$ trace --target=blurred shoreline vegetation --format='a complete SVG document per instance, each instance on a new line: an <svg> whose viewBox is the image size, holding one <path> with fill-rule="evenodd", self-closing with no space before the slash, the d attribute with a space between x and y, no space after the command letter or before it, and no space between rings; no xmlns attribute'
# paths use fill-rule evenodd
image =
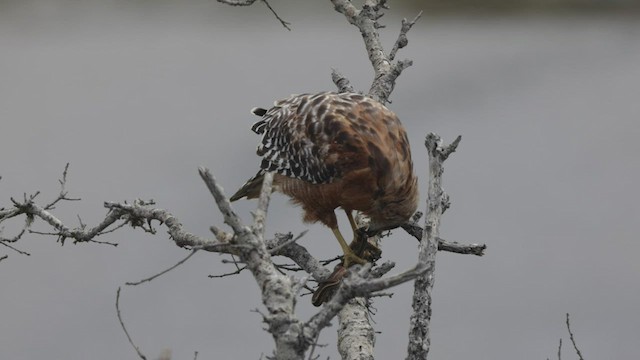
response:
<svg viewBox="0 0 640 360"><path fill-rule="evenodd" d="M426 14L439 15L453 15L457 14L468 15L498 15L538 13L551 15L578 14L582 13L596 15L600 13L605 14L640 15L640 0L387 0L391 9L423 10ZM0 0L0 16L4 12L18 8L39 8L43 7L61 9L94 7L105 8L126 8L137 7L141 9L160 8L213 8L227 6L213 0L67 0ZM282 10L287 7L287 12L299 12L310 7L326 6L329 0L268 0L274 8ZM359 7L365 0L352 0Z"/></svg>
<svg viewBox="0 0 640 360"><path fill-rule="evenodd" d="M390 0L391 6L398 6L425 11L425 13L436 14L442 13L447 14L471 14L476 13L489 15L493 13L500 14L538 13L543 14L568 14L572 13L581 14L616 13L634 15L640 14L640 0L416 0Z"/></svg>

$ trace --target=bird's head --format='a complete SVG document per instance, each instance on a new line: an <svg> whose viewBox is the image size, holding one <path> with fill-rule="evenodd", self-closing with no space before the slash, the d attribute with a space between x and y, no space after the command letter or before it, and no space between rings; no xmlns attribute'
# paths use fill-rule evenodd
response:
<svg viewBox="0 0 640 360"><path fill-rule="evenodd" d="M400 201L390 202L385 203L378 211L370 215L371 221L367 230L367 235L372 236L378 234L382 231L394 229L409 221L417 209L418 201L417 193L416 196L411 196L404 198Z"/></svg>

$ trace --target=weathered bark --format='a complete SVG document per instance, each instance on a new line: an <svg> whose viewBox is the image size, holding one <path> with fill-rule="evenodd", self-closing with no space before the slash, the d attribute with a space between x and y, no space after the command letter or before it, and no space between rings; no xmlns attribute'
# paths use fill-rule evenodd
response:
<svg viewBox="0 0 640 360"><path fill-rule="evenodd" d="M427 267L426 273L417 278L414 284L414 293L412 303L413 312L410 319L409 342L407 360L413 360L426 359L430 348L430 323L432 308L432 293L435 276L435 258L438 248L439 229L441 217L444 212L449 206L449 199L442 186L443 163L456 148L462 137L459 137L447 147L442 148L442 140L438 135L431 133L426 136L425 144L429 155L429 178L427 208L424 232L419 247L419 262Z"/></svg>

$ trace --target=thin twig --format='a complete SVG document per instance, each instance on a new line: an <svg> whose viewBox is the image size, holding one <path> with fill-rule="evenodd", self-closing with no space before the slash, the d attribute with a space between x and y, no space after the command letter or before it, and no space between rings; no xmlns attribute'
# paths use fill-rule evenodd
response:
<svg viewBox="0 0 640 360"><path fill-rule="evenodd" d="M561 356L562 342L562 338L560 338L559 343L558 352L557 354L558 360L561 360Z"/></svg>
<svg viewBox="0 0 640 360"><path fill-rule="evenodd" d="M268 1L264 0L262 0L268 8L276 18L276 19L280 21L281 25L287 29L287 30L291 31L291 28L288 26L292 24L282 19L271 6Z"/></svg>
<svg viewBox="0 0 640 360"><path fill-rule="evenodd" d="M116 243L106 241L90 240L88 240L88 242L95 243L103 245L109 245L115 247L116 247L119 245Z"/></svg>
<svg viewBox="0 0 640 360"><path fill-rule="evenodd" d="M132 339L127 330L122 318L119 306L120 293L121 289L120 286L117 291L116 304L117 316L124 332L130 343L134 348L141 359L146 360L146 357L135 344Z"/></svg>
<svg viewBox="0 0 640 360"><path fill-rule="evenodd" d="M0 241L0 245L4 245L4 246L9 248L14 251L22 255L30 256L31 254L25 251L20 250L13 246L8 244L4 241Z"/></svg>
<svg viewBox="0 0 640 360"><path fill-rule="evenodd" d="M102 231L98 234L101 235L102 235L114 232L123 227L127 225L127 222L124 222L119 225L109 230ZM83 226L82 228L84 229L85 227Z"/></svg>
<svg viewBox="0 0 640 360"><path fill-rule="evenodd" d="M159 273L148 278L146 278L136 282L129 282L125 283L126 285L135 286L139 285L145 282L149 282L160 276L161 276L181 265L184 263L194 255L199 249L193 249L190 254L171 267Z"/></svg>
<svg viewBox="0 0 640 360"><path fill-rule="evenodd" d="M219 275L208 275L209 278L221 278L225 277L239 274L239 273L247 268L246 266L241 266L243 267L238 267L237 270L232 272L226 273Z"/></svg>
<svg viewBox="0 0 640 360"><path fill-rule="evenodd" d="M584 359L581 353L576 344L573 333L572 332L570 326L570 322L569 313L567 313L566 316L566 323L567 327L570 337L570 339L577 354L580 360L584 360Z"/></svg>
<svg viewBox="0 0 640 360"><path fill-rule="evenodd" d="M254 4L256 0L216 0L219 2L227 5L234 6L249 6ZM276 18L287 30L291 31L291 28L289 27L290 23L284 20L280 17L266 0L262 0Z"/></svg>
<svg viewBox="0 0 640 360"><path fill-rule="evenodd" d="M216 0L219 2L227 5L234 6L249 6L253 4L256 0Z"/></svg>
<svg viewBox="0 0 640 360"><path fill-rule="evenodd" d="M33 217L31 215L31 217L27 215L25 218L25 222L23 227L21 231L18 234L11 238L4 238L0 236L0 242L4 243L9 242L9 243L13 243L17 242L30 227L32 225L33 221ZM1 229L0 230L0 235L2 232L3 228Z"/></svg>
<svg viewBox="0 0 640 360"><path fill-rule="evenodd" d="M311 344L311 349L309 355L307 359L309 360L313 360L319 358L317 357L313 357L316 347L322 347L316 342L318 342L320 333L318 333L314 340L312 346Z"/></svg>
<svg viewBox="0 0 640 360"><path fill-rule="evenodd" d="M60 183L60 191L57 198L50 203L44 206L44 210L49 210L54 209L54 207L58 202L62 200L73 201L80 201L80 198L67 198L68 191L67 193L66 188L67 176L70 163L67 163L63 171L62 178L57 181Z"/></svg>
<svg viewBox="0 0 640 360"><path fill-rule="evenodd" d="M406 35L408 32L422 15L424 11L420 11L416 17L411 21L409 21L405 18L403 18L402 23L401 31L392 49L389 54L389 60L394 60L396 54L398 50L407 46L408 44L408 39Z"/></svg>
<svg viewBox="0 0 640 360"><path fill-rule="evenodd" d="M325 265L312 256L306 248L294 242L293 242L276 252L270 252L271 256L284 256L292 260L306 272L312 275L313 278L318 281L324 281L331 275L331 271L325 267ZM287 234L276 234L276 239L266 240L267 249L272 249L277 247L282 243L287 242L293 238L293 234L289 233ZM338 260L341 257L337 257Z"/></svg>

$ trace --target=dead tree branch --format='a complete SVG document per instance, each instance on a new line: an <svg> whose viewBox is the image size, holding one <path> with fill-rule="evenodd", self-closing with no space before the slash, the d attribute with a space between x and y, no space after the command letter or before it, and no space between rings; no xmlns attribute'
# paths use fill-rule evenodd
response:
<svg viewBox="0 0 640 360"><path fill-rule="evenodd" d="M126 285L135 286L139 285L145 282L149 282L167 273L186 262L188 260L199 250L196 248L187 256L172 266L164 270L163 271L152 276L141 280L136 282L129 282L125 283Z"/></svg>
<svg viewBox="0 0 640 360"><path fill-rule="evenodd" d="M404 19L403 17L401 30L399 35L391 51L388 56L389 60L394 60L396 54L398 50L403 48L408 45L408 39L406 35L408 32L422 15L423 13L421 10L416 17L412 21L408 21L405 17Z"/></svg>
<svg viewBox="0 0 640 360"><path fill-rule="evenodd" d="M569 333L570 337L570 339L577 354L579 358L579 360L584 360L584 359L575 341L574 336L571 330L570 325L570 320L569 313L567 313L566 316L566 321L567 329Z"/></svg>
<svg viewBox="0 0 640 360"><path fill-rule="evenodd" d="M411 22L403 21L402 29L391 53L387 55L384 50L377 30L384 27L377 21L384 15L383 10L387 9L386 0L365 0L360 10L348 0L332 0L335 10L343 14L349 22L360 30L370 62L374 70L374 78L368 94L375 99L383 103L389 102L389 97L394 88L396 80L404 69L412 65L412 60L393 61L398 50L408 44L407 33L420 16L420 14ZM342 90L344 86L339 84L336 80L342 77L333 76L335 84Z"/></svg>
<svg viewBox="0 0 640 360"><path fill-rule="evenodd" d="M141 352L139 348L133 341L130 335L127 330L121 315L120 306L119 307L120 294L121 288L118 288L117 292L116 301L116 310L118 319L123 330L128 340L132 346L135 350L137 354L141 359L145 360L147 359L145 355Z"/></svg>
<svg viewBox="0 0 640 360"><path fill-rule="evenodd" d="M332 0L335 10L344 15L349 22L360 30L369 59L374 71L374 79L367 94L383 103L389 102L389 97L395 86L395 81L405 68L411 66L411 60L393 62L398 50L408 45L407 33L419 18L421 13L410 22L404 19L402 23L402 28L391 52L386 55L377 30L384 27L377 21L384 15L383 10L387 9L386 0L366 0L360 9L356 8L349 0ZM367 301L360 299L344 304L339 320L348 319L351 325L356 324L359 332L344 331L339 333L338 340L339 344L358 344L357 348L362 350L355 354L341 351L342 359L364 359L373 358L373 349L375 342L373 327L368 316L364 316L368 311L365 305ZM332 69L332 79L339 92L353 92L354 90L348 79L335 69ZM340 323L339 329L344 328L345 324ZM371 334L372 336L360 336L360 334ZM362 315L356 317L356 313Z"/></svg>
<svg viewBox="0 0 640 360"><path fill-rule="evenodd" d="M560 338L559 343L557 355L558 356L558 360L561 360L562 341L562 338Z"/></svg>
<svg viewBox="0 0 640 360"><path fill-rule="evenodd" d="M234 6L249 6L254 4L257 0L216 0L219 2L227 5ZM267 0L261 0L267 7L270 11L276 18L280 22L283 27L290 31L292 29L289 27L290 23L282 19L271 6Z"/></svg>
<svg viewBox="0 0 640 360"><path fill-rule="evenodd" d="M342 359L373 359L375 340L375 332L369 321L370 314L367 310L368 306L367 300L363 298L354 298L346 303L342 311L338 314L340 326L338 328L338 349Z"/></svg>
<svg viewBox="0 0 640 360"><path fill-rule="evenodd" d="M411 360L426 359L430 348L430 327L432 296L432 292L435 276L435 258L438 248L439 227L442 215L449 205L448 197L442 187L443 163L456 148L461 139L459 136L454 142L447 146L442 146L442 140L438 135L431 133L426 136L425 145L429 155L429 178L427 208L427 214L425 220L425 230L419 246L419 263L426 267L426 273L418 278L414 284L414 292L412 304L413 313L410 318L409 343L407 359Z"/></svg>
<svg viewBox="0 0 640 360"><path fill-rule="evenodd" d="M442 251L463 254L467 254L479 256L483 256L486 249L486 244L471 244L467 245L454 242L449 242L439 237L437 238L438 246L438 251ZM418 220L422 217L423 213L418 210L410 221L402 225L402 228L408 233L419 241L421 242L424 231L424 229L417 224Z"/></svg>

